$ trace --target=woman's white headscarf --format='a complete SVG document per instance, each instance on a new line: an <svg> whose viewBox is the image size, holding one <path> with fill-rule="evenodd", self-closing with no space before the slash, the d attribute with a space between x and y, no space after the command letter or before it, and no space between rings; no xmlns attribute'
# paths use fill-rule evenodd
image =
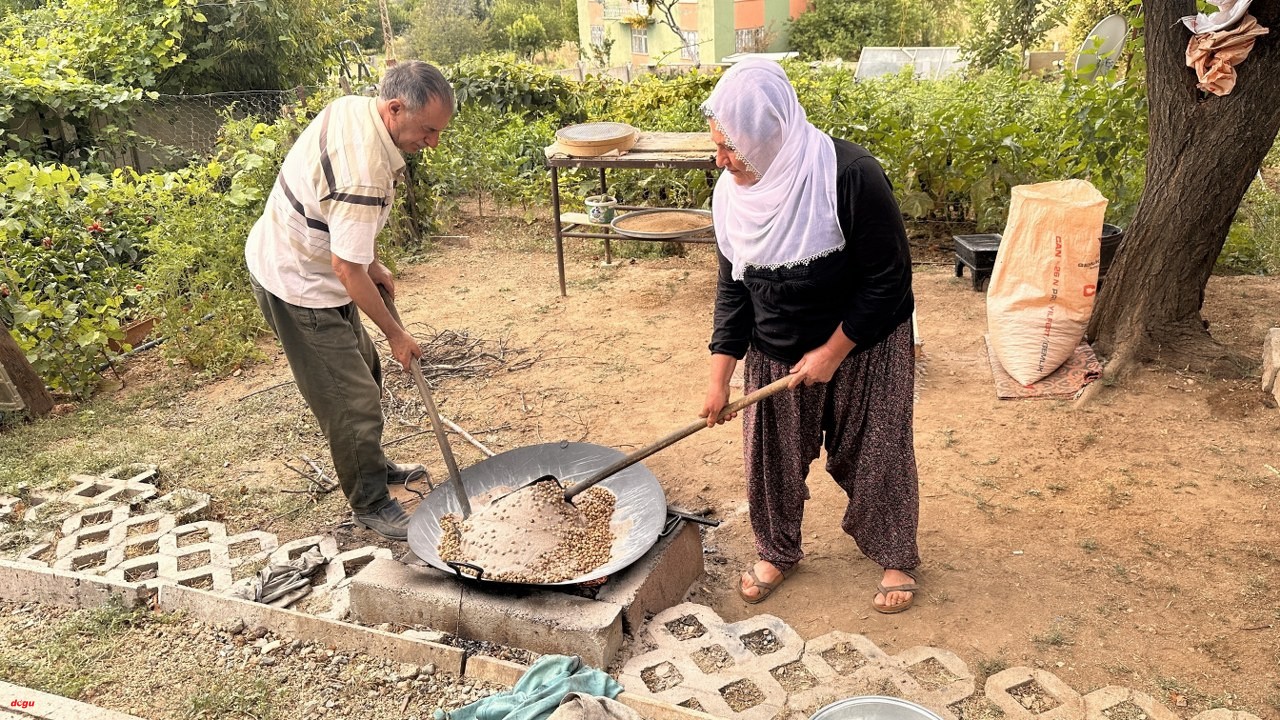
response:
<svg viewBox="0 0 1280 720"><path fill-rule="evenodd" d="M713 216L720 250L732 264L734 279L741 280L747 267L776 268L801 265L845 247L836 212L835 148L831 138L810 124L782 67L774 62L754 59L741 62L726 71L701 109L715 123L728 145L759 179L754 185L739 185L729 172L721 173L713 193Z"/></svg>

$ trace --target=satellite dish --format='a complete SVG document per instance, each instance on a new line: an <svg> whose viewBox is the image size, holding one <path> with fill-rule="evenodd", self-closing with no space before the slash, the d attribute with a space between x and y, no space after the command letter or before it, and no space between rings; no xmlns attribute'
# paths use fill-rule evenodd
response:
<svg viewBox="0 0 1280 720"><path fill-rule="evenodd" d="M1100 21L1092 30L1082 44L1077 54L1075 64L1075 72L1078 77L1087 82L1111 70L1117 62L1128 33L1127 21L1119 14L1113 14Z"/></svg>

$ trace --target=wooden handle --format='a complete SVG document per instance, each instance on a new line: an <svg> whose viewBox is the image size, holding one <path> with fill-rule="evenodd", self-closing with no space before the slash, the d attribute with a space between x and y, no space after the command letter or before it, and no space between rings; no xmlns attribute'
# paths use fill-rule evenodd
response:
<svg viewBox="0 0 1280 720"><path fill-rule="evenodd" d="M605 479L628 467L708 426L705 418L699 420L668 435L654 443L638 450L616 461L587 479L573 485L565 491L564 496L567 501ZM731 403L721 410L719 418L735 413L789 387L794 378L786 376Z"/></svg>
<svg viewBox="0 0 1280 720"><path fill-rule="evenodd" d="M432 427L445 462L453 489L461 507L463 519L469 517L471 513L469 499L463 486L458 467L447 438L446 432L418 361L414 359L410 364L409 369L431 420ZM389 312L398 325L404 327L394 302L386 288L379 284L378 290Z"/></svg>

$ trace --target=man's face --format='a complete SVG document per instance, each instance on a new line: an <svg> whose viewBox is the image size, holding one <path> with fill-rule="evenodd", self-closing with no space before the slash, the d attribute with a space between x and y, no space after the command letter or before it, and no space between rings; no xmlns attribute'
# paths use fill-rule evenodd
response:
<svg viewBox="0 0 1280 720"><path fill-rule="evenodd" d="M452 118L453 109L438 99L434 99L416 111L409 112L401 101L394 99L386 103L389 116L388 131L395 145L403 152L409 154L416 153L427 147L433 148L437 146L442 132Z"/></svg>
<svg viewBox="0 0 1280 720"><path fill-rule="evenodd" d="M716 160L717 166L729 172L737 184L744 186L754 185L759 179L738 156L736 152L725 144L726 140L714 121L709 121L712 141L716 144Z"/></svg>

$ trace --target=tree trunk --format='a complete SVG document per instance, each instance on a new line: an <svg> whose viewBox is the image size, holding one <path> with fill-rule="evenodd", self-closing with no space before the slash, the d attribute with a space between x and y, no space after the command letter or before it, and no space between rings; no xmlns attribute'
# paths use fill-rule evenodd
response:
<svg viewBox="0 0 1280 720"><path fill-rule="evenodd" d="M11 336L8 327L0 322L0 363L17 390L26 407L26 411L32 417L43 417L52 410L53 401L43 382L27 360L25 355Z"/></svg>
<svg viewBox="0 0 1280 720"><path fill-rule="evenodd" d="M1235 89L1222 98L1196 90L1196 72L1185 64L1185 52L1191 34L1178 18L1196 13L1193 0L1151 0L1144 3L1148 95L1150 111L1146 185L1124 239L1123 249L1109 270L1088 331L1098 351L1109 358L1108 376L1123 375L1136 362L1152 360L1202 371L1222 371L1236 364L1210 335L1201 314L1204 291L1240 202L1280 130L1280 0L1254 0L1249 12L1272 32L1259 38L1248 58L1239 67Z"/></svg>

